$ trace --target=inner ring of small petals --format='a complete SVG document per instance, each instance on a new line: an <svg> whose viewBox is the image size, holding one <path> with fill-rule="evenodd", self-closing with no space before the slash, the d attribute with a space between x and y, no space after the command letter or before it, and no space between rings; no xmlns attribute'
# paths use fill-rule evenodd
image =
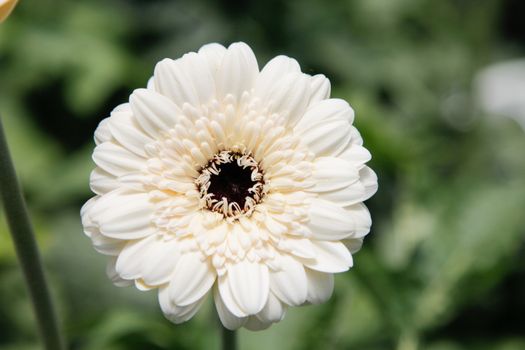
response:
<svg viewBox="0 0 525 350"><path fill-rule="evenodd" d="M261 201L265 194L264 179L263 174L258 164L251 155L228 151L222 151L217 154L201 169L200 174L196 180L196 184L200 194L202 205L206 209L223 214L225 218L235 219L241 216L249 216L254 210L256 205Z"/></svg>

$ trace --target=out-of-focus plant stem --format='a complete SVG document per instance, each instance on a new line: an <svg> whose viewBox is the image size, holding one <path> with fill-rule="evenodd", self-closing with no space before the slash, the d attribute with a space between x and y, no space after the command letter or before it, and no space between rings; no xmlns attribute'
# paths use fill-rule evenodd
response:
<svg viewBox="0 0 525 350"><path fill-rule="evenodd" d="M227 329L223 326L221 324L222 334L222 350L236 350L237 346L236 331L232 331Z"/></svg>
<svg viewBox="0 0 525 350"><path fill-rule="evenodd" d="M40 256L24 199L9 152L6 138L3 128L0 118L0 193L5 213L18 258L20 263L33 304L40 332L46 350L65 350L64 342L59 329L57 317L52 302L43 269Z"/></svg>

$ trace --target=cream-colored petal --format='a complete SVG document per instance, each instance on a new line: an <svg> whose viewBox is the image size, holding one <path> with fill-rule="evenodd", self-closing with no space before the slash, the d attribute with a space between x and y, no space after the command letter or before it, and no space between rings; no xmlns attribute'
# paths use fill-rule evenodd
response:
<svg viewBox="0 0 525 350"><path fill-rule="evenodd" d="M106 268L106 274L111 281L113 282L115 286L120 287L125 287L130 286L134 283L133 282L132 280L126 280L120 277L116 270L115 265L116 267L116 257L112 257L107 261Z"/></svg>
<svg viewBox="0 0 525 350"><path fill-rule="evenodd" d="M332 191L318 193L319 198L325 200L333 202L342 207L347 206L361 202L370 197L367 195L367 191L364 185L359 181L357 181L344 188Z"/></svg>
<svg viewBox="0 0 525 350"><path fill-rule="evenodd" d="M227 277L233 297L240 309L246 314L251 315L258 313L265 305L268 297L269 289L269 275L267 266L262 264L245 260L228 267Z"/></svg>
<svg viewBox="0 0 525 350"><path fill-rule="evenodd" d="M312 304L320 304L326 302L331 296L333 292L334 286L334 278L333 274L321 272L313 270L307 268L305 270L306 272L308 288L307 301Z"/></svg>
<svg viewBox="0 0 525 350"><path fill-rule="evenodd" d="M169 98L178 106L182 108L185 103L195 106L199 105L198 95L192 85L192 82L187 71L182 63L182 59L174 60L166 58L159 62L155 67L154 73L155 83L155 90L160 94Z"/></svg>
<svg viewBox="0 0 525 350"><path fill-rule="evenodd" d="M190 252L182 254L177 263L170 283L170 297L176 305L184 306L193 303L207 293L214 284L216 277L216 273L208 261L202 261L199 253Z"/></svg>
<svg viewBox="0 0 525 350"><path fill-rule="evenodd" d="M94 249L101 254L106 255L113 256L117 256L121 252L125 245L125 241L109 238L104 236L97 230L92 232L91 239Z"/></svg>
<svg viewBox="0 0 525 350"><path fill-rule="evenodd" d="M352 205L344 207L347 212L351 215L355 224L355 233L351 238L359 238L364 236L369 233L372 222L370 213L367 207L362 203L357 203Z"/></svg>
<svg viewBox="0 0 525 350"><path fill-rule="evenodd" d="M182 114L182 113L178 106L168 98L154 91L145 89L136 89L130 97L130 105L137 122L147 134L156 139L159 139L163 133L174 127Z"/></svg>
<svg viewBox="0 0 525 350"><path fill-rule="evenodd" d="M310 83L311 97L309 103L312 106L323 100L328 99L330 95L331 89L330 81L322 74L318 74L310 78Z"/></svg>
<svg viewBox="0 0 525 350"><path fill-rule="evenodd" d="M140 171L144 169L146 165L146 160L143 158L131 152L118 144L111 142L105 142L98 145L95 149L92 157L95 163L101 168L107 172L115 176L119 176L127 174L127 173Z"/></svg>
<svg viewBox="0 0 525 350"><path fill-rule="evenodd" d="M317 193L331 191L344 188L359 180L359 173L355 166L351 163L339 158L333 157L320 157L313 162L314 168L312 176L315 185L307 190Z"/></svg>
<svg viewBox="0 0 525 350"><path fill-rule="evenodd" d="M350 125L347 121L339 119L334 119L313 124L308 128L301 132L299 136L309 149L319 157L328 156L336 156L344 150L350 142L351 137L350 132Z"/></svg>
<svg viewBox="0 0 525 350"><path fill-rule="evenodd" d="M347 102L341 99L334 98L332 99L323 100L315 104L311 104L307 110L295 127L296 132L300 132L306 130L311 127L311 126L320 122L325 122L335 120L339 120L348 121L348 123L352 124L354 119L354 111Z"/></svg>
<svg viewBox="0 0 525 350"><path fill-rule="evenodd" d="M257 61L251 49L245 43L239 42L229 46L222 59L221 65L217 75L217 91L219 99L223 98L230 93L238 99L240 99L244 91L249 91L253 88L255 80L259 72Z"/></svg>
<svg viewBox="0 0 525 350"><path fill-rule="evenodd" d="M155 91L155 80L153 76L149 78L147 84L147 89L150 90Z"/></svg>
<svg viewBox="0 0 525 350"><path fill-rule="evenodd" d="M220 294L221 299L224 304L228 310L230 312L237 317L242 318L247 316L248 314L240 308L240 307L233 296L232 289L231 291L229 279L227 275L223 275L218 278L218 283L217 283Z"/></svg>
<svg viewBox="0 0 525 350"><path fill-rule="evenodd" d="M361 215L345 209L332 202L320 199L316 199L311 204L309 210L309 221L306 226L311 230L311 237L317 240L337 241L345 238L357 236L362 230L363 223Z"/></svg>
<svg viewBox="0 0 525 350"><path fill-rule="evenodd" d="M165 59L158 63L155 68L155 90L161 94L170 98L177 106L182 107L187 104L197 107L210 101L215 93L215 85L209 65L204 57L195 53L189 53L177 60Z"/></svg>
<svg viewBox="0 0 525 350"><path fill-rule="evenodd" d="M93 209L97 211L97 215L92 215L92 220L99 225L101 233L108 237L125 240L142 238L154 233L156 229L151 222L152 215L154 211L154 207L146 193L139 193L117 192L113 191L101 197L97 202Z"/></svg>
<svg viewBox="0 0 525 350"><path fill-rule="evenodd" d="M123 147L141 157L147 157L145 146L154 140L145 133L137 123L131 112L127 113L123 112L114 112L109 120L108 126L113 136Z"/></svg>
<svg viewBox="0 0 525 350"><path fill-rule="evenodd" d="M247 317L239 317L230 312L229 308L225 304L222 298L217 285L214 288L214 300L217 312L221 321L225 328L231 330L235 330L243 326L247 322Z"/></svg>
<svg viewBox="0 0 525 350"><path fill-rule="evenodd" d="M297 306L302 304L305 302L307 294L307 280L303 265L295 259L288 256L281 256L281 269L282 270L270 273L270 287L272 292L283 302L292 306Z"/></svg>
<svg viewBox="0 0 525 350"><path fill-rule="evenodd" d="M281 246L295 256L308 259L315 257L315 252L313 248L310 240L306 238L297 237L287 237L286 239L282 238L279 244L279 249Z"/></svg>
<svg viewBox="0 0 525 350"><path fill-rule="evenodd" d="M364 238L362 237L360 238L354 238L346 239L341 241L347 248L352 254L353 254L359 251L361 248L363 244Z"/></svg>
<svg viewBox="0 0 525 350"><path fill-rule="evenodd" d="M362 167L359 172L360 177L360 181L363 185L365 189L365 195L364 200L368 199L376 193L378 189L378 180L377 176L373 170L367 166Z"/></svg>
<svg viewBox="0 0 525 350"><path fill-rule="evenodd" d="M82 224L82 225L85 229L89 229L95 226L96 227L91 218L91 211L93 207L96 203L100 197L101 196L97 196L90 198L81 208L80 213ZM90 234L91 230L88 230L88 232L85 232L88 237L90 237Z"/></svg>
<svg viewBox="0 0 525 350"><path fill-rule="evenodd" d="M214 78L216 76L222 62L223 57L227 50L224 46L216 43L210 43L212 44L207 44L203 46L199 49L198 54L202 56L208 63L211 72Z"/></svg>
<svg viewBox="0 0 525 350"><path fill-rule="evenodd" d="M120 187L120 185L116 177L100 168L97 167L91 172L90 177L90 187L93 192L97 194L102 195L116 189Z"/></svg>
<svg viewBox="0 0 525 350"><path fill-rule="evenodd" d="M98 126L95 131L94 136L94 140L96 145L98 145L105 142L110 141L112 137L111 132L110 133L108 122L109 124L109 118L104 118L98 125Z"/></svg>
<svg viewBox="0 0 525 350"><path fill-rule="evenodd" d="M191 84L190 86L185 86L185 88L193 88L198 99L196 107L200 105L208 103L214 97L216 92L215 81L212 70L209 63L205 57L196 53L188 53L181 58L181 65L186 73ZM183 101L188 103L191 101Z"/></svg>
<svg viewBox="0 0 525 350"><path fill-rule="evenodd" d="M360 168L372 158L370 152L364 147L357 144L350 143L338 156L340 158L352 163L355 167Z"/></svg>
<svg viewBox="0 0 525 350"><path fill-rule="evenodd" d="M331 273L335 273L347 271L351 267L353 266L353 260L351 255L345 245L339 242L317 241L313 241L317 256L315 260L304 260L304 265L309 268L317 271Z"/></svg>
<svg viewBox="0 0 525 350"><path fill-rule="evenodd" d="M352 144L355 144L361 146L363 145L363 140L360 133L355 126L352 126L351 129L351 140Z"/></svg>
<svg viewBox="0 0 525 350"><path fill-rule="evenodd" d="M145 280L139 279L135 279L134 282L135 287L139 290L142 291L148 291L152 290L156 288L155 286L148 285L148 284L143 281Z"/></svg>
<svg viewBox="0 0 525 350"><path fill-rule="evenodd" d="M167 283L169 282L175 270L176 265L180 257L180 250L178 242L174 239L167 241L162 237L158 237L151 246L147 254L147 259L144 261L142 269L142 277L145 283L155 286Z"/></svg>
<svg viewBox="0 0 525 350"><path fill-rule="evenodd" d="M115 268L120 277L124 279L131 280L137 279L142 277L142 270L144 262L147 260L147 253L156 239L153 235L146 238L128 242L124 247L117 259Z"/></svg>
<svg viewBox="0 0 525 350"><path fill-rule="evenodd" d="M206 298L205 296L186 306L181 306L174 304L170 296L169 286L165 285L159 289L158 297L160 306L166 318L175 324L179 324L189 320L193 317L202 305Z"/></svg>
<svg viewBox="0 0 525 350"><path fill-rule="evenodd" d="M286 312L286 305L281 302L272 292L270 292L268 298L267 302L263 309L256 315L257 318L266 323L273 323L281 321L284 317Z"/></svg>
<svg viewBox="0 0 525 350"><path fill-rule="evenodd" d="M277 82L290 73L299 73L301 72L299 64L295 59L282 55L273 58L264 66L257 78L255 85L255 96L266 97L269 91L273 89Z"/></svg>

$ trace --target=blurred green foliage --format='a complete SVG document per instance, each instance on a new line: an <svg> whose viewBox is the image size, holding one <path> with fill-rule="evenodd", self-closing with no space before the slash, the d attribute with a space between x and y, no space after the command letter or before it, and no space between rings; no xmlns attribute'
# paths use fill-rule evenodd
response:
<svg viewBox="0 0 525 350"><path fill-rule="evenodd" d="M358 0L178 1L22 0L10 19L0 26L0 108L13 154L29 203L55 295L72 350L152 349L217 349L219 336L210 301L191 322L176 326L163 319L154 293L113 287L105 276L104 259L94 252L81 230L78 208L90 196L88 185L94 128L136 88L144 86L156 61L166 56L175 57L209 42L247 41L255 50L261 65L274 55L286 54L298 59L307 73L324 73L332 80L333 96L347 99L358 113L356 122L374 156L371 165L379 175L380 191L368 202L375 224L350 272L337 276L335 295L326 305L291 309L284 321L263 332L240 331L241 349L397 349L402 350L525 349L525 215L525 180L525 134L514 121L482 113L473 94L473 79L478 71L493 62L525 54L524 4L518 0ZM4 222L0 216L0 350L39 349L31 309Z"/></svg>

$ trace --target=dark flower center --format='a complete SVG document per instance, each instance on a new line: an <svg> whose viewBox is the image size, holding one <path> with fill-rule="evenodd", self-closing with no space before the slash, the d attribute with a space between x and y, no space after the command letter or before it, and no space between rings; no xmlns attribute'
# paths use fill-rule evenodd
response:
<svg viewBox="0 0 525 350"><path fill-rule="evenodd" d="M244 154L225 150L218 153L200 170L200 174L195 181L196 185L201 197L201 203L202 207L212 211L220 213L228 220L235 220L242 216L249 216L254 211L257 204L261 202L266 192L263 174L258 164L250 154Z"/></svg>
<svg viewBox="0 0 525 350"><path fill-rule="evenodd" d="M257 182L251 180L251 172L250 168L242 168L235 162L221 164L217 167L220 172L216 175L212 174L210 178L210 186L208 190L208 194L213 194L213 198L220 201L225 197L229 203L237 202L242 209L244 206L246 198L251 196L249 189L253 187Z"/></svg>

